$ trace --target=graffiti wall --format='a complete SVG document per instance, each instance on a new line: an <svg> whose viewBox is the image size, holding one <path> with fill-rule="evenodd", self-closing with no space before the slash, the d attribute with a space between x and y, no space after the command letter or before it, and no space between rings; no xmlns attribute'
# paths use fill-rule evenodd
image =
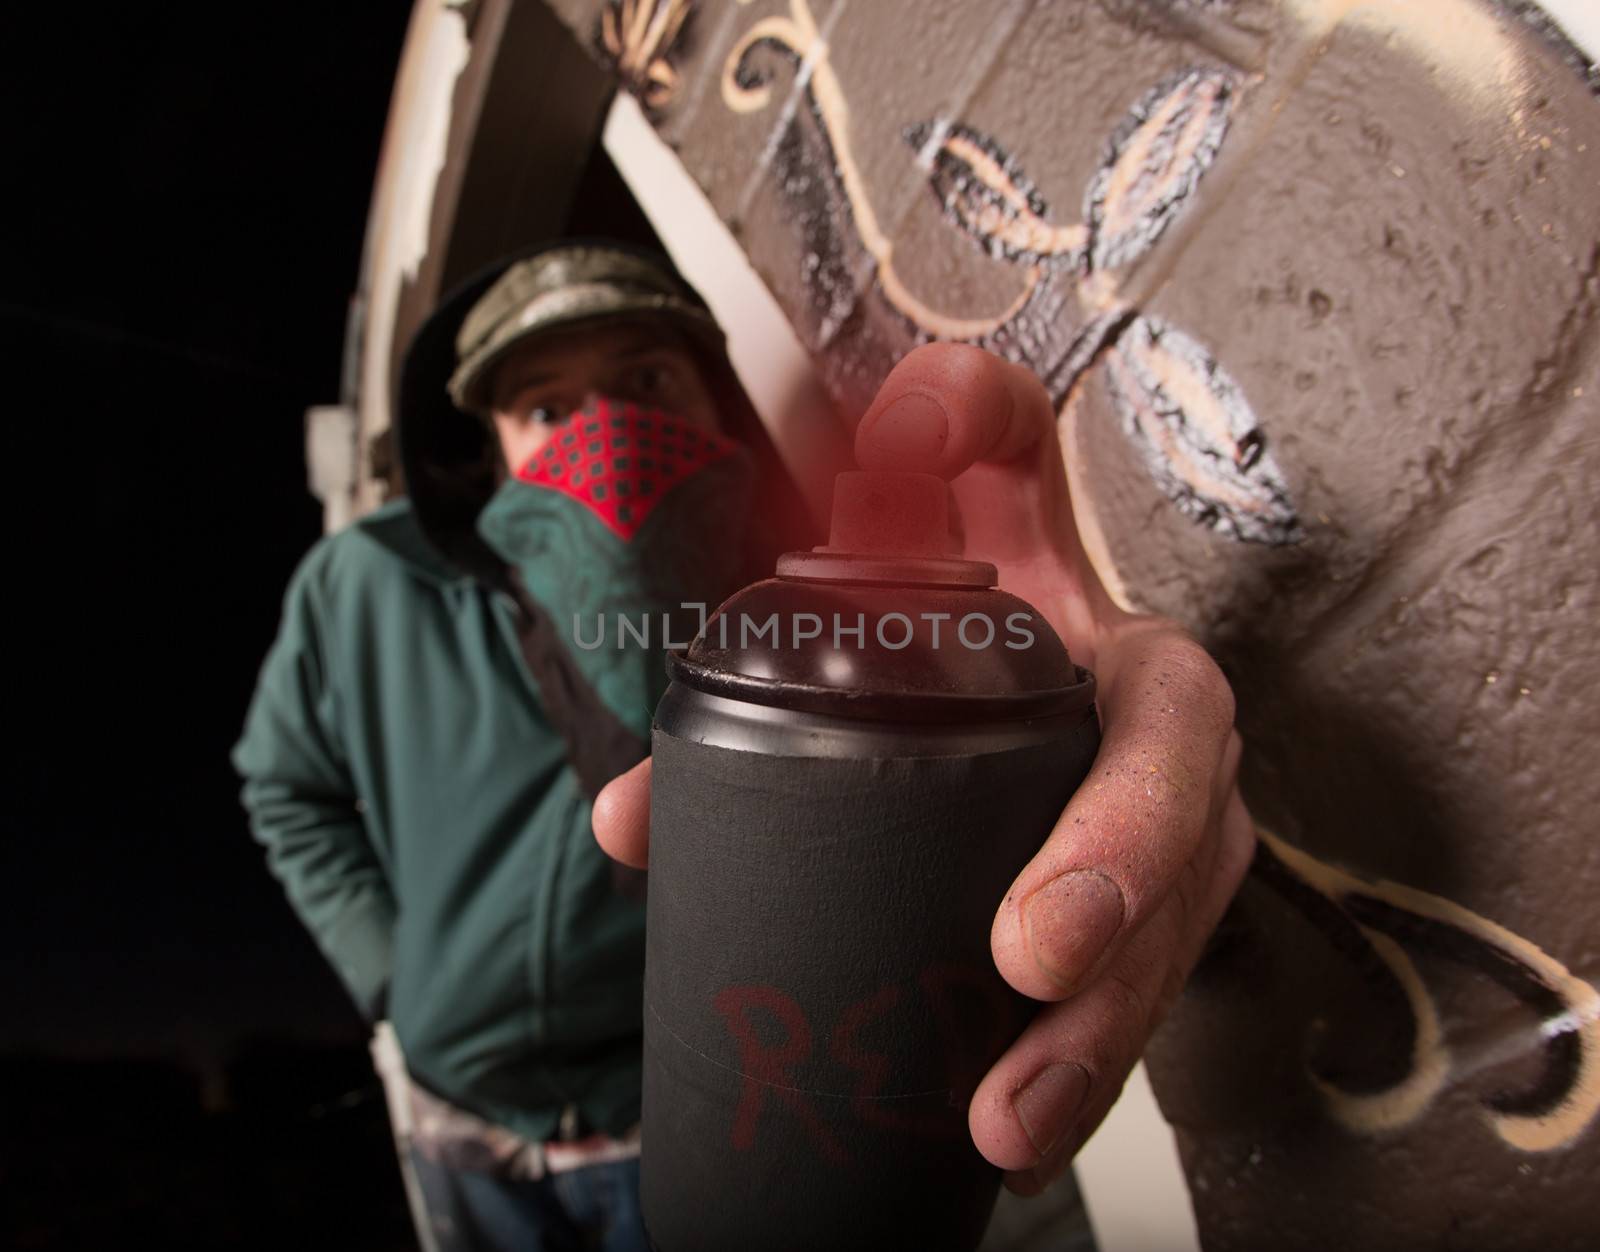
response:
<svg viewBox="0 0 1600 1252"><path fill-rule="evenodd" d="M638 98L745 248L806 342L842 414L857 416L897 357L931 338L974 342L1032 366L1056 397L1078 514L1103 572L1125 603L1180 618L1218 655L1239 694L1247 795L1264 833L1257 867L1150 1060L1164 1111L1177 1129L1206 1246L1576 1247L1592 1229L1600 1150L1599 716L1593 709L1600 552L1600 76L1532 4L1472 0L1074 0L969 4L931 0L558 0L551 7Z"/></svg>

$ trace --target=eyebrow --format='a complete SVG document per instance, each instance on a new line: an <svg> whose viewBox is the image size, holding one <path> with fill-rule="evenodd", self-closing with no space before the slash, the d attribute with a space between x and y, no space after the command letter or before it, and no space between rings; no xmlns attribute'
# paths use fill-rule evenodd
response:
<svg viewBox="0 0 1600 1252"><path fill-rule="evenodd" d="M616 355L627 360L662 352L687 355L687 349L676 337L664 338L641 333L639 337L625 343Z"/></svg>
<svg viewBox="0 0 1600 1252"><path fill-rule="evenodd" d="M492 385L491 405L495 408L509 404L520 394L530 388L543 388L559 380L557 375L549 371L535 371L524 369L495 378Z"/></svg>
<svg viewBox="0 0 1600 1252"><path fill-rule="evenodd" d="M507 381L508 390L519 390L531 386L541 386L558 380L559 375L553 372L545 371L532 372L524 370L510 375Z"/></svg>

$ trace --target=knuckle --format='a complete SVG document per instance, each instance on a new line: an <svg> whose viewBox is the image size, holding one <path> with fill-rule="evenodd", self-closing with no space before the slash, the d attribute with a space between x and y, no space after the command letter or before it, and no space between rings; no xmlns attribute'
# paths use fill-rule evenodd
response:
<svg viewBox="0 0 1600 1252"><path fill-rule="evenodd" d="M1236 703L1231 686L1218 663L1199 642L1186 634L1176 636L1171 646L1171 661L1188 685L1194 699L1204 706L1215 710L1219 721L1231 729L1235 721Z"/></svg>
<svg viewBox="0 0 1600 1252"><path fill-rule="evenodd" d="M1131 1037L1141 1034L1149 1019L1151 1007L1145 995L1133 981L1118 972L1112 971L1106 974L1104 990L1107 997L1116 1034Z"/></svg>
<svg viewBox="0 0 1600 1252"><path fill-rule="evenodd" d="M1224 739L1233 728L1236 711L1236 701L1230 684L1218 663L1202 644L1180 625L1166 618L1142 618L1132 628L1124 628L1123 641L1129 649L1133 670L1164 691L1163 704L1181 703L1185 709L1198 710L1217 721L1217 736Z"/></svg>

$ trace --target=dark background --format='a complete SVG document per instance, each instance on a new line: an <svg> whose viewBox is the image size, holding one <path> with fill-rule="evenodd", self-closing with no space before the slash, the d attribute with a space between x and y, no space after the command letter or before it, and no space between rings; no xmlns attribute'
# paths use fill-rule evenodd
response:
<svg viewBox="0 0 1600 1252"><path fill-rule="evenodd" d="M248 833L228 759L293 565L320 533L320 509L305 490L302 414L309 404L337 402L346 305L357 280L366 212L409 3L350 5L25 5L8 12L4 65L7 247L0 298L7 376L8 769L0 803L0 1246L24 1248L183 1246L406 1247L407 1219L359 1018L290 911Z"/></svg>

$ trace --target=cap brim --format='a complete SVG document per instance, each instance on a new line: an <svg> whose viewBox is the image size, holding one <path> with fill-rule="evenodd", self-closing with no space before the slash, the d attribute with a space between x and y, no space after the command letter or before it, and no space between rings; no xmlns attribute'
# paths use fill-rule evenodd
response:
<svg viewBox="0 0 1600 1252"><path fill-rule="evenodd" d="M724 350L724 334L707 311L673 294L622 292L607 284L596 284L592 287L561 290L533 301L517 315L506 319L476 350L459 363L447 386L457 407L479 413L487 412L492 401L490 387L495 367L515 349L546 334L596 321L633 317L654 317L668 320L716 351Z"/></svg>

